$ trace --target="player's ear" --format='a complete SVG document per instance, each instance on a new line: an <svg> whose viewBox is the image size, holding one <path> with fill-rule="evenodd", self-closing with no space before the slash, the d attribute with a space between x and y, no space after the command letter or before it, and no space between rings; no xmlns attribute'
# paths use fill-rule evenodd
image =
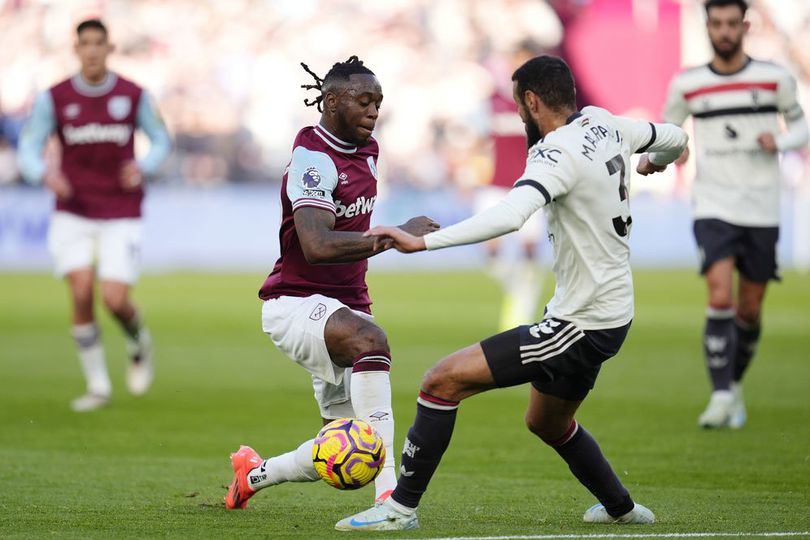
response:
<svg viewBox="0 0 810 540"><path fill-rule="evenodd" d="M337 107L337 102L338 100L337 95L330 91L327 91L324 96L323 101L323 105L324 111L334 112Z"/></svg>
<svg viewBox="0 0 810 540"><path fill-rule="evenodd" d="M530 90L525 90L523 98L524 102L527 109L530 113L537 113L538 109L538 98L536 94Z"/></svg>
<svg viewBox="0 0 810 540"><path fill-rule="evenodd" d="M116 48L115 44L111 43L108 43L107 46L107 54L110 54L114 52Z"/></svg>
<svg viewBox="0 0 810 540"><path fill-rule="evenodd" d="M746 20L743 23L744 32L743 33L744 35L748 34L748 33L750 29L750 21Z"/></svg>

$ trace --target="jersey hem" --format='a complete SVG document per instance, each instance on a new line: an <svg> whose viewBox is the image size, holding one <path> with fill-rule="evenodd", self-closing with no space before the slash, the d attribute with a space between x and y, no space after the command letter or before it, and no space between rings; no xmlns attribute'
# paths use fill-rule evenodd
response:
<svg viewBox="0 0 810 540"><path fill-rule="evenodd" d="M293 292L288 291L284 292L279 292L275 293L271 292L258 297L264 302L285 297L298 298L307 298L316 295L320 295L337 301L343 304L350 309L372 315L371 309L370 308L371 304L365 305L352 304L343 299L320 292L313 292L297 294Z"/></svg>
<svg viewBox="0 0 810 540"><path fill-rule="evenodd" d="M695 221L707 219L713 219L721 221L731 225L743 227L754 227L771 228L780 226L780 220L772 221L749 221L733 219L729 219L728 217L717 214L694 214L692 221Z"/></svg>
<svg viewBox="0 0 810 540"><path fill-rule="evenodd" d="M607 330L614 329L625 326L631 323L634 317L634 313L628 317L604 323L589 323L584 320L579 318L566 316L549 311L545 314L544 318L553 318L573 323L578 328L582 330Z"/></svg>

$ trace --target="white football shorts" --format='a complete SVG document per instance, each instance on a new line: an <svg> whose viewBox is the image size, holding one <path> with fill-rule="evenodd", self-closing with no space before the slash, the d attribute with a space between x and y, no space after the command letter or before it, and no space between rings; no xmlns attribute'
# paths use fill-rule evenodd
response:
<svg viewBox="0 0 810 540"><path fill-rule="evenodd" d="M494 206L509 194L510 188L489 185L476 189L473 199L473 209L476 214L488 209ZM544 230L544 224L542 212L538 211L531 215L524 225L517 231L517 235L520 240L525 243L536 243L541 237Z"/></svg>
<svg viewBox="0 0 810 540"><path fill-rule="evenodd" d="M134 284L139 277L141 264L142 222L141 218L99 219L90 219L67 212L58 211L53 214L48 233L47 245L55 265L54 271L57 277L62 277L73 271L96 266L99 279L105 281L111 281Z"/></svg>
<svg viewBox="0 0 810 540"><path fill-rule="evenodd" d="M345 368L335 365L331 360L326 346L324 333L327 320L336 311L343 308L350 309L340 301L318 294L307 297L284 296L265 301L262 308L262 328L279 350L305 369L311 374L315 398L318 403L322 417L328 419L354 416L350 398L350 384L351 368ZM373 320L373 316L352 309L355 314L369 320Z"/></svg>

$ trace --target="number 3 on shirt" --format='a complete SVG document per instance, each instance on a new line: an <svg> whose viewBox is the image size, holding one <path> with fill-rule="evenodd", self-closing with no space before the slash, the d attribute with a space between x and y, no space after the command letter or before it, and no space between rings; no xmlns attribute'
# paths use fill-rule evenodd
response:
<svg viewBox="0 0 810 540"><path fill-rule="evenodd" d="M627 237L632 222L632 218L629 213L629 193L625 182L626 168L626 163L621 155L617 155L606 162L608 173L612 176L618 172L620 177L619 188L619 197L623 207L623 214L626 207L627 218L625 220L621 215L617 216L612 219L613 226L617 234L622 237Z"/></svg>

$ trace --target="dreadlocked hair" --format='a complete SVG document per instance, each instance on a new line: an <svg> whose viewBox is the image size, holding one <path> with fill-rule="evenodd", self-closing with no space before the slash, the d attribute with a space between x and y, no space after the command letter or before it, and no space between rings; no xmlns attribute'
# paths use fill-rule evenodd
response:
<svg viewBox="0 0 810 540"><path fill-rule="evenodd" d="M321 93L313 99L304 99L305 106L316 106L319 112L323 112L322 104L326 89L330 82L339 80L348 81L351 75L358 74L366 74L375 75L372 71L363 65L363 61L359 59L356 55L352 55L346 61L335 63L327 73L323 79L311 70L305 63L301 62L302 68L314 78L316 84L304 85L300 87L306 90L316 90Z"/></svg>

